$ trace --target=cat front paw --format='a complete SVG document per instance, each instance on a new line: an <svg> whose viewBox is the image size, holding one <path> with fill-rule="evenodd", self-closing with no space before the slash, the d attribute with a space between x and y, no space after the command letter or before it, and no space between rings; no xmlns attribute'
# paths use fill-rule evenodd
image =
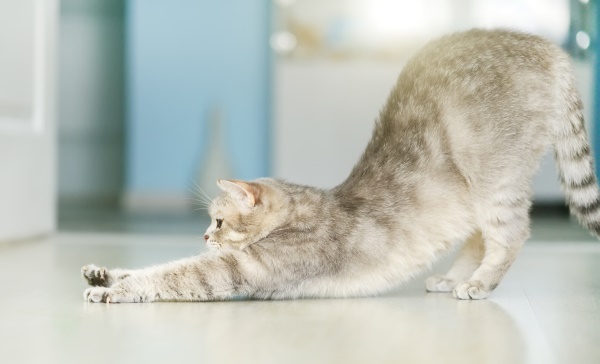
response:
<svg viewBox="0 0 600 364"><path fill-rule="evenodd" d="M145 302L149 302L148 297L141 296L137 296L133 294L126 292L125 290L108 287L90 287L84 291L83 298L84 296L84 301L94 303L124 303Z"/></svg>
<svg viewBox="0 0 600 364"><path fill-rule="evenodd" d="M452 292L456 286L457 282L442 275L436 275L426 279L426 290L429 292Z"/></svg>
<svg viewBox="0 0 600 364"><path fill-rule="evenodd" d="M94 286L105 287L109 286L108 271L106 268L102 267L102 268L98 267L93 264L89 264L81 268L81 273L83 277L89 285Z"/></svg>
<svg viewBox="0 0 600 364"><path fill-rule="evenodd" d="M112 289L105 287L90 287L84 291L83 297L85 302L99 303L104 302L109 303L114 302L111 297Z"/></svg>
<svg viewBox="0 0 600 364"><path fill-rule="evenodd" d="M477 299L483 299L487 297L491 293L492 289L486 289L481 281L473 280L464 282L457 285L453 292L453 297L464 300Z"/></svg>

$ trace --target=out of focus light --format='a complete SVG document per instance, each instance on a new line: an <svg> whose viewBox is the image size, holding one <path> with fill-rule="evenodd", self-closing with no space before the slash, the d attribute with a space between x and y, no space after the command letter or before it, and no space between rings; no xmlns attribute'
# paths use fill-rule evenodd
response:
<svg viewBox="0 0 600 364"><path fill-rule="evenodd" d="M452 21L452 11L451 2L447 0L370 0L361 2L362 8L359 14L364 20L364 26L365 38L370 44L397 47L408 39L414 40L419 39L420 43L434 35L442 33L449 27Z"/></svg>
<svg viewBox="0 0 600 364"><path fill-rule="evenodd" d="M296 56L335 54L335 57L361 55L374 55L386 57L405 57L429 40L447 33L478 27L483 28L508 28L538 34L549 38L559 44L564 44L569 40L570 12L570 0L381 0L273 0L279 9L279 29L292 32L294 34L282 33L274 35L271 40L271 45L276 52L289 53Z"/></svg>
<svg viewBox="0 0 600 364"><path fill-rule="evenodd" d="M590 37L587 33L583 31L579 31L578 33L577 31L576 37L575 39L577 44L580 48L585 50L589 48L591 42Z"/></svg>
<svg viewBox="0 0 600 364"><path fill-rule="evenodd" d="M288 32L277 32L272 35L270 39L270 44L273 50L279 53L287 53L291 51L296 47L297 43L297 39L292 33Z"/></svg>
<svg viewBox="0 0 600 364"><path fill-rule="evenodd" d="M277 0L275 1L277 5L284 7L293 5L296 1L297 0Z"/></svg>
<svg viewBox="0 0 600 364"><path fill-rule="evenodd" d="M589 0L579 0L580 3L584 4L588 4L589 2Z"/></svg>
<svg viewBox="0 0 600 364"><path fill-rule="evenodd" d="M421 31L427 27L424 16L426 10L422 2L412 1L378 0L373 0L368 3L368 7L366 12L367 20L370 26L370 30L378 36L387 36L399 34L408 34Z"/></svg>
<svg viewBox="0 0 600 364"><path fill-rule="evenodd" d="M569 32L570 20L569 0L564 0L560 1L536 0L479 0L472 2L473 9L472 15L475 26L486 28L510 28L542 35L562 44L567 40Z"/></svg>

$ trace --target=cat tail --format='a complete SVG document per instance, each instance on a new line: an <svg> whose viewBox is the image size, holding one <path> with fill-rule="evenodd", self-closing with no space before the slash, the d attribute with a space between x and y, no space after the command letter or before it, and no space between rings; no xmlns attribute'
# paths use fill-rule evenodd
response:
<svg viewBox="0 0 600 364"><path fill-rule="evenodd" d="M561 184L565 192L568 205L572 214L596 237L600 239L600 194L595 173L594 162L584 122L583 105L571 79L570 86L563 95L563 99L567 100L566 115L558 129L555 144L555 158L559 173Z"/></svg>

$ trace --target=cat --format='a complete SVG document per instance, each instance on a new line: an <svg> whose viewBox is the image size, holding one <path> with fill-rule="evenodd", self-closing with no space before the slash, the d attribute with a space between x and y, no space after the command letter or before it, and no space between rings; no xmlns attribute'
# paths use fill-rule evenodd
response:
<svg viewBox="0 0 600 364"><path fill-rule="evenodd" d="M569 57L561 48L544 38L513 31L476 29L443 37L428 44L405 65L375 124L372 138L348 178L335 188L325 189L303 186L268 177L252 181L221 180L217 183L223 192L208 206L212 221L204 237L211 248L206 254L140 270L110 270L91 265L82 268L83 277L93 286L83 293L88 302L212 301L242 297L260 299L285 299L309 297L349 297L378 295L430 268L442 255L459 248L453 267L445 274L427 278L426 291L451 292L458 299L484 299L497 287L529 235L529 212L532 197L531 180L546 148L553 146L563 188L572 213L597 237L600 232L600 198L580 102Z"/></svg>

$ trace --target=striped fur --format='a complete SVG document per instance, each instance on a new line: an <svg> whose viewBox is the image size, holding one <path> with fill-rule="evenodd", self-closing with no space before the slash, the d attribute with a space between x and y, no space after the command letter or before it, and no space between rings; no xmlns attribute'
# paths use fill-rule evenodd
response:
<svg viewBox="0 0 600 364"><path fill-rule="evenodd" d="M565 191L570 210L586 228L590 230L596 237L600 237L600 196L595 173L594 163L584 123L583 106L571 79L565 81L564 97L568 104L566 117L567 123L557 132L555 144L555 157L559 172L561 184Z"/></svg>
<svg viewBox="0 0 600 364"><path fill-rule="evenodd" d="M474 30L446 36L427 45L406 64L375 124L372 139L347 179L335 188L325 190L268 178L251 181L219 181L222 192L208 208L212 221L205 234L210 253L142 270L109 270L90 265L83 268L82 275L93 286L85 291L85 300L97 302L206 301L246 297L269 299L312 297L348 297L380 294L431 267L438 258L455 249L460 249L454 266L445 274L426 279L426 290L450 292L459 299L485 299L499 284L529 236L529 211L531 204L531 181L544 151L554 146L561 179L572 211L597 237L600 232L600 198L583 120L582 104L575 88L570 58L557 46L542 38L515 32Z"/></svg>

